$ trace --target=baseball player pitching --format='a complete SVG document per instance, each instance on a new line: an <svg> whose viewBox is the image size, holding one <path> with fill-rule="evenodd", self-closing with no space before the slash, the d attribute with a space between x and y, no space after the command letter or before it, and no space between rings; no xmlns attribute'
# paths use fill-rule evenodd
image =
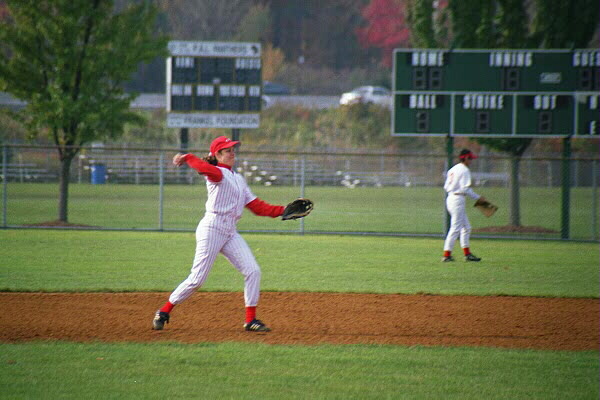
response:
<svg viewBox="0 0 600 400"><path fill-rule="evenodd" d="M176 154L173 158L173 165L180 166L185 163L199 173L205 176L208 195L205 214L197 226L195 255L190 274L171 294L167 302L155 314L153 321L153 330L162 330L170 318L170 314L175 306L181 303L194 293L205 281L218 254L222 253L244 277L244 297L246 309L246 318L243 326L246 331L267 332L271 330L256 317L256 309L259 299L260 292L261 270L248 245L237 231L236 225L245 207L260 216L277 217L283 215L286 207L279 205L271 205L261 200L252 193L241 175L233 171L235 160L235 145L240 142L221 136L212 141L208 157L201 159L191 154ZM288 219L298 218L293 216Z"/></svg>
<svg viewBox="0 0 600 400"><path fill-rule="evenodd" d="M459 239L466 261L473 262L481 261L481 259L470 252L470 240L471 226L466 213L466 196L478 200L485 201L484 197L477 194L471 188L471 175L469 167L473 159L478 157L468 149L463 149L459 156L460 162L451 168L447 173L444 189L447 193L446 202L446 206L451 218L450 228L445 239L444 247L443 262L453 262L452 251L456 240Z"/></svg>

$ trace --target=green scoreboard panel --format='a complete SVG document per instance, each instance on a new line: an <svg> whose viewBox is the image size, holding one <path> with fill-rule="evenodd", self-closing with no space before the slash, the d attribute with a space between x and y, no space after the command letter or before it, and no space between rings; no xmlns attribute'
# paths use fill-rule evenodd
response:
<svg viewBox="0 0 600 400"><path fill-rule="evenodd" d="M577 106L577 120L578 134L584 136L584 135L589 136L598 135L599 123L598 125L599 105L599 96L597 92L595 93L578 93L575 98Z"/></svg>
<svg viewBox="0 0 600 400"><path fill-rule="evenodd" d="M191 128L195 127L246 128L259 128L260 118L262 86L261 77L261 43L171 41L168 46L171 56L166 60L167 123L169 127Z"/></svg>
<svg viewBox="0 0 600 400"><path fill-rule="evenodd" d="M600 51L587 49L563 50L493 49L481 50L412 49L397 49L394 53L394 68L393 75L394 111L392 119L392 136L448 136L515 137L600 137L598 129L599 112L598 105L600 86Z"/></svg>

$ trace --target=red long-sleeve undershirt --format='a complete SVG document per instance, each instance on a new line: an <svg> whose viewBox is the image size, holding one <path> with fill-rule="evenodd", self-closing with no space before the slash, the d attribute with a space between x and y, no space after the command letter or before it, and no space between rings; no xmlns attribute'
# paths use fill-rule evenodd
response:
<svg viewBox="0 0 600 400"><path fill-rule="evenodd" d="M183 157L184 161L188 164L188 166L194 169L201 174L205 175L211 182L217 183L221 181L223 177L221 170L217 167L199 158L192 154L188 153Z"/></svg>
<svg viewBox="0 0 600 400"><path fill-rule="evenodd" d="M184 161L192 168L201 174L206 176L211 182L218 183L223 179L222 171L217 167L189 153L184 156ZM282 215L284 210L284 206L269 204L258 198L256 198L245 206L256 215L261 216L266 216L274 218ZM220 166L231 169L229 166L220 164Z"/></svg>
<svg viewBox="0 0 600 400"><path fill-rule="evenodd" d="M274 218L282 215L285 207L278 205L272 205L265 202L258 198L256 198L247 204L246 203L246 207L256 215L261 216L266 216Z"/></svg>

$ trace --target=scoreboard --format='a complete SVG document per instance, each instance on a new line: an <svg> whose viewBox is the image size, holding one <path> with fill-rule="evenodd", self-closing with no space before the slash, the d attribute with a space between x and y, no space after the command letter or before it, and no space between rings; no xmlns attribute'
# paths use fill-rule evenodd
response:
<svg viewBox="0 0 600 400"><path fill-rule="evenodd" d="M167 123L168 127L193 128L258 128L260 123L262 85L261 70L261 43L222 42L170 41L168 45L170 56L166 61L166 99Z"/></svg>
<svg viewBox="0 0 600 400"><path fill-rule="evenodd" d="M392 136L448 136L493 137L599 137L600 51L588 49L563 50L491 49L466 50L430 49L395 49L394 54Z"/></svg>

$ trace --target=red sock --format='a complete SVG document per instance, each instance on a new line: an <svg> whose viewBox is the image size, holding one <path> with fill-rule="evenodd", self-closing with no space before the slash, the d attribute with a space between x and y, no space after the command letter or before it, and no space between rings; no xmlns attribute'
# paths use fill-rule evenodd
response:
<svg viewBox="0 0 600 400"><path fill-rule="evenodd" d="M464 255L466 256L470 254L470 248L468 247L464 248L463 249Z"/></svg>
<svg viewBox="0 0 600 400"><path fill-rule="evenodd" d="M451 255L451 251L444 251L444 257L450 257Z"/></svg>
<svg viewBox="0 0 600 400"><path fill-rule="evenodd" d="M248 323L255 319L256 315L256 306L247 306L246 309L246 317L245 322Z"/></svg>
<svg viewBox="0 0 600 400"><path fill-rule="evenodd" d="M160 311L170 313L175 306L175 305L167 301L164 306L160 309Z"/></svg>

